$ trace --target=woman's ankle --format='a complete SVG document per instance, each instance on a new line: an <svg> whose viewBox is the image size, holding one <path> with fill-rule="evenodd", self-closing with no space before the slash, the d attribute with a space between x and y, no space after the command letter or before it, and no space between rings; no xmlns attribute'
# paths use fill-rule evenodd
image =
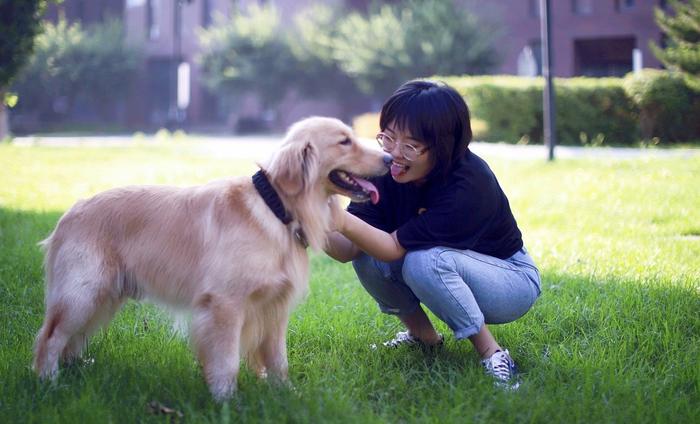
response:
<svg viewBox="0 0 700 424"><path fill-rule="evenodd" d="M482 359L486 359L492 356L493 354L502 349L490 332L487 326L485 324L476 335L469 337L469 338L478 354L480 355Z"/></svg>
<svg viewBox="0 0 700 424"><path fill-rule="evenodd" d="M417 338L425 344L430 346L439 344L443 342L443 337L433 329L432 332L426 333L417 334L409 329L409 333L413 336Z"/></svg>
<svg viewBox="0 0 700 424"><path fill-rule="evenodd" d="M427 345L432 345L440 343L442 340L442 336L436 331L423 309L419 307L413 314L405 315L399 317L402 322L406 327L409 333L414 337L420 340Z"/></svg>

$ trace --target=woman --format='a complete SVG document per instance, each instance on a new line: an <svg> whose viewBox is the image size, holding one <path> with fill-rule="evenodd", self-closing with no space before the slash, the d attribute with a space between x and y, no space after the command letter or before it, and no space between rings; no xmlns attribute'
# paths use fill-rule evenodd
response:
<svg viewBox="0 0 700 424"><path fill-rule="evenodd" d="M397 315L407 329L383 345L390 347L405 345L437 346L444 342L422 308L421 303L449 326L458 340L468 338L482 358L486 372L501 382L509 382L515 376L515 365L508 352L497 343L485 323L509 323L527 313L540 294L540 274L524 247L521 235L505 195L488 165L468 148L472 136L468 107L456 90L442 83L416 80L403 84L383 105L380 117L380 130L377 140L384 150L392 156L391 173L375 180L380 197L378 203L351 203L346 211L340 210L335 213L336 232L331 234L326 251L331 257L344 262L351 260L360 281L384 313Z"/></svg>

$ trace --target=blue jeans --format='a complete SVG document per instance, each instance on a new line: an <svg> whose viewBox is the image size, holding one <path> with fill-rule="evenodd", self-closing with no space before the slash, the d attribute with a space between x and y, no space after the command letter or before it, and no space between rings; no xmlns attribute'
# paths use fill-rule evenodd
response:
<svg viewBox="0 0 700 424"><path fill-rule="evenodd" d="M540 273L524 247L509 258L504 260L472 251L440 247L408 252L403 259L388 263L379 261L365 254L354 260L353 265L360 281L385 314L406 315L416 312L421 302L451 328L458 340L477 334L484 324L511 322L524 315L535 302L540 293Z"/></svg>

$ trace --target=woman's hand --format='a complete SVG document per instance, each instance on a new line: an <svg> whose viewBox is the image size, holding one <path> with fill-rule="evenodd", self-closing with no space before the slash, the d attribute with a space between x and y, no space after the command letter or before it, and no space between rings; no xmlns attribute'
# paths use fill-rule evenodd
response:
<svg viewBox="0 0 700 424"><path fill-rule="evenodd" d="M326 244L323 250L331 257L341 262L348 262L354 259L361 253L354 243L345 237L341 231L345 229L346 217L347 212L343 209L342 205L337 196L331 196L328 203L330 211L330 223L329 227L331 231L328 235Z"/></svg>
<svg viewBox="0 0 700 424"><path fill-rule="evenodd" d="M337 232L353 243L356 248L363 251L373 257L382 261L387 262L402 258L407 253L397 240L396 231L389 233L374 227L346 211L342 211L336 218Z"/></svg>
<svg viewBox="0 0 700 424"><path fill-rule="evenodd" d="M330 227L332 231L328 237L328 241L324 249L331 257L343 262L354 259L362 251L382 261L388 262L399 259L404 256L406 252L397 240L396 233L388 233L370 225L341 208L337 200L330 200L329 205L331 213L331 222Z"/></svg>
<svg viewBox="0 0 700 424"><path fill-rule="evenodd" d="M329 206L331 214L331 222L330 229L333 231L337 231L342 233L345 227L346 217L347 211L341 206L340 201L335 197L337 196L332 196L329 200Z"/></svg>

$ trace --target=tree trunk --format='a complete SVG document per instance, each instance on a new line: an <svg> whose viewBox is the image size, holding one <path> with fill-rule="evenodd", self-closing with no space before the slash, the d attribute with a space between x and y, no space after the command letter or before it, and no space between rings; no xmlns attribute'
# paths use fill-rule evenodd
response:
<svg viewBox="0 0 700 424"><path fill-rule="evenodd" d="M5 104L5 98L6 88L0 88L0 142L4 141L6 137L10 137L9 115L7 106Z"/></svg>

